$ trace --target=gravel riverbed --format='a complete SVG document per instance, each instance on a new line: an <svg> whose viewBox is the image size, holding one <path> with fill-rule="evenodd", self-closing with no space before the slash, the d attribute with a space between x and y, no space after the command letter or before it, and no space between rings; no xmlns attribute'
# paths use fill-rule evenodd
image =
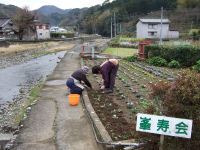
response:
<svg viewBox="0 0 200 150"><path fill-rule="evenodd" d="M36 50L26 51L22 53L13 54L9 56L0 56L0 69L8 67L14 65L23 63L34 58L34 54L37 52L42 52L46 50L47 49L38 49L40 50Z"/></svg>
<svg viewBox="0 0 200 150"><path fill-rule="evenodd" d="M8 102L4 104L0 104L0 134L14 133L18 132L19 127L15 125L16 118L18 117L22 109L26 104L28 100L29 94L29 92L41 82L41 80L45 80L41 78L37 79L32 78L25 83L24 85L20 85L19 94L20 95L16 95L13 99L12 102ZM39 49L41 50L36 50L26 51L22 53L18 53L14 55L6 56L0 56L0 69L3 69L14 65L21 64L22 64L30 60L35 58L34 54L37 52L42 52L46 50L47 49ZM31 107L27 107L27 112L31 110ZM27 117L25 114L23 119L24 119Z"/></svg>

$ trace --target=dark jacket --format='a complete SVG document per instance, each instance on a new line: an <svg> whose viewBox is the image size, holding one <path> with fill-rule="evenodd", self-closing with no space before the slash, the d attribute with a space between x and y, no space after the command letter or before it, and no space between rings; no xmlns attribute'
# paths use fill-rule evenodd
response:
<svg viewBox="0 0 200 150"><path fill-rule="evenodd" d="M116 66L111 62L110 61L106 62L101 68L100 66L100 71L102 75L103 80L104 78L104 83L105 87L111 89L109 90L113 90L115 82L116 75L118 70L119 64Z"/></svg>
<svg viewBox="0 0 200 150"><path fill-rule="evenodd" d="M76 79L81 82L82 80L88 87L92 87L91 84L86 77L86 76L83 71L83 70L80 69L80 70L75 71L72 75L72 77Z"/></svg>
<svg viewBox="0 0 200 150"><path fill-rule="evenodd" d="M82 94L83 89L82 89L79 87L75 85L74 80L73 78L68 78L66 84L69 88L70 89L70 93L73 94Z"/></svg>

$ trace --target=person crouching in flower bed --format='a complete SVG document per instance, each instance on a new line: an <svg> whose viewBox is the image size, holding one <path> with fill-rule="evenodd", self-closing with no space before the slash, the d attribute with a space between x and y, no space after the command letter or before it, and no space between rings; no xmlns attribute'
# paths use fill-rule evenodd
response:
<svg viewBox="0 0 200 150"><path fill-rule="evenodd" d="M95 74L101 74L102 76L103 82L103 86L101 86L101 88L103 91L106 87L107 89L107 90L103 92L106 93L113 93L113 90L115 82L116 75L119 67L119 63L117 59L110 59L104 62L100 65L94 66L92 69L92 73Z"/></svg>
<svg viewBox="0 0 200 150"><path fill-rule="evenodd" d="M85 83L88 87L92 88L92 86L90 82L88 80L86 76L86 75L89 71L89 68L87 66L83 66L82 69L76 71L72 74L70 78L67 79L66 84L67 86L70 90L70 94L80 94L81 96L83 89L84 91L84 86L81 84L82 80L84 85Z"/></svg>

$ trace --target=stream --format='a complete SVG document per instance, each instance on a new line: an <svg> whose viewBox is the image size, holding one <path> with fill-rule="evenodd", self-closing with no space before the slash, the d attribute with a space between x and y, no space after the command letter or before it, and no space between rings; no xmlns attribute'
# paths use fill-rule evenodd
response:
<svg viewBox="0 0 200 150"><path fill-rule="evenodd" d="M66 51L61 51L63 52L59 52L47 55L42 56L28 61L22 64L16 65L2 69L0 69L0 104L12 103L13 99L18 95L19 95L21 91L19 90L24 86L25 86L31 82L34 82L40 80L45 80L47 75L51 74L62 57L65 55Z"/></svg>

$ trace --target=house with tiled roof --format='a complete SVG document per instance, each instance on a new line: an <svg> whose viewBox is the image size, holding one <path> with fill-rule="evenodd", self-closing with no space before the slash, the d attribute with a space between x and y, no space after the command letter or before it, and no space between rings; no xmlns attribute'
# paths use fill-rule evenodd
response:
<svg viewBox="0 0 200 150"><path fill-rule="evenodd" d="M14 35L13 28L13 23L11 18L0 18L0 36L6 37L10 37Z"/></svg>
<svg viewBox="0 0 200 150"><path fill-rule="evenodd" d="M33 26L30 28L26 29L25 34L24 32L23 40L33 40L46 39L50 39L50 27L49 23L42 23L37 20L34 20ZM17 37L14 32L16 29L11 18L0 18L0 37L5 37L5 39L16 39Z"/></svg>
<svg viewBox="0 0 200 150"><path fill-rule="evenodd" d="M141 18L139 19L138 19L136 27L137 29L137 38L141 38L154 39L160 38L160 32L161 34L163 39L175 39L179 38L179 33L178 31L170 30L170 20L168 19L147 19ZM162 27L162 29L160 28ZM162 26L161 25L162 23Z"/></svg>

